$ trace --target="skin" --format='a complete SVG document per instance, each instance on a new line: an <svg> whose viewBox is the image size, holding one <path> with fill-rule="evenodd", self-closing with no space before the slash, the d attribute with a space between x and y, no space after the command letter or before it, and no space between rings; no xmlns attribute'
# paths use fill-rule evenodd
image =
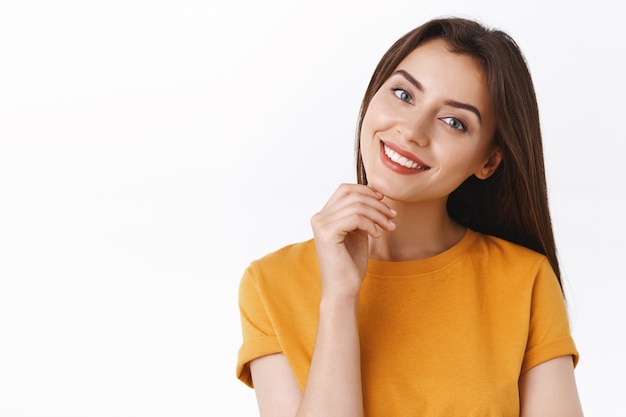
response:
<svg viewBox="0 0 626 417"><path fill-rule="evenodd" d="M320 267L322 286L319 326L306 390L301 392L284 355L274 354L253 360L250 365L261 416L283 417L306 416L363 417L357 311L359 293L369 258L392 261L426 258L445 251L462 239L465 229L448 217L445 204L448 195L472 174L484 180L494 173L502 158L500 151L491 141L495 126L485 77L479 65L468 56L451 53L442 40L432 40L421 45L405 58L372 99L363 121L360 147L370 186L343 183L311 221ZM521 416L583 416L575 384L572 359L568 356L553 359L531 369L519 377ZM403 169L389 160L381 149L381 141L419 164L418 169Z"/></svg>
<svg viewBox="0 0 626 417"><path fill-rule="evenodd" d="M491 141L495 128L485 76L479 65L467 56L450 53L444 41L436 40L424 44L407 56L374 96L363 120L361 136L361 151L370 186L385 195L384 202L399 213L395 221L399 230L371 243L370 250L372 257L384 260L398 261L423 258L435 255L451 247L463 237L465 229L450 219L446 209L447 196L472 174L484 179L493 174L502 159L500 151ZM430 168L426 170L415 170L415 174L399 175L381 161L380 148L382 142L402 152L407 152ZM472 111L448 103L469 104L479 112L480 118ZM419 89L409 79L418 83Z"/></svg>

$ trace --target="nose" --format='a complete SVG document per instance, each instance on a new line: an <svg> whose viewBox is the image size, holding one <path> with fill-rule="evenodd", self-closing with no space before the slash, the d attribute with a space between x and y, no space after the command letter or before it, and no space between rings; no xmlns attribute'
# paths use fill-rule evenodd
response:
<svg viewBox="0 0 626 417"><path fill-rule="evenodd" d="M412 142L418 146L423 147L429 145L432 127L427 114L420 112L417 114L412 114L401 122L398 126L397 131L407 142Z"/></svg>

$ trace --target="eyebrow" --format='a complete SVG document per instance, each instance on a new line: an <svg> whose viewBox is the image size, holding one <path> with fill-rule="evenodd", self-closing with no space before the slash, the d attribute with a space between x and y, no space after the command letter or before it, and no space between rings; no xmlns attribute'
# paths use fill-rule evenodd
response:
<svg viewBox="0 0 626 417"><path fill-rule="evenodd" d="M480 123L482 121L481 112L474 106L470 104L460 102L453 100L446 100L445 104L456 108L463 109L473 112L477 117ZM402 76L415 87L418 91L423 92L424 88L422 84L418 81L410 74L404 70L396 70L392 75L398 74Z"/></svg>

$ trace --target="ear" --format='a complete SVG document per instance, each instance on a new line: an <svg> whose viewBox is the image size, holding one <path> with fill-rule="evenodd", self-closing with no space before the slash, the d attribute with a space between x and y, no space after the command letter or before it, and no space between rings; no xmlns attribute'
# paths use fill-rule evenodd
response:
<svg viewBox="0 0 626 417"><path fill-rule="evenodd" d="M502 161L502 153L500 147L495 147L491 152L483 165L473 173L478 179L484 180L490 177L496 170L499 166Z"/></svg>

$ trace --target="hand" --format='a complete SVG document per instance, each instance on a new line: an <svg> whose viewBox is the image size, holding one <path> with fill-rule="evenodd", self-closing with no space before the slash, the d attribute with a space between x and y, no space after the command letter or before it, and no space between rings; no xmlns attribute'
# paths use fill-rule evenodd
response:
<svg viewBox="0 0 626 417"><path fill-rule="evenodd" d="M366 273L368 257L368 237L377 238L381 237L381 230L390 231L395 229L395 225L391 219L397 214L382 201L383 195L367 186L356 184L341 184L320 212L316 213L311 220L322 279L322 295L329 295L354 297L358 296L362 281Z"/></svg>

